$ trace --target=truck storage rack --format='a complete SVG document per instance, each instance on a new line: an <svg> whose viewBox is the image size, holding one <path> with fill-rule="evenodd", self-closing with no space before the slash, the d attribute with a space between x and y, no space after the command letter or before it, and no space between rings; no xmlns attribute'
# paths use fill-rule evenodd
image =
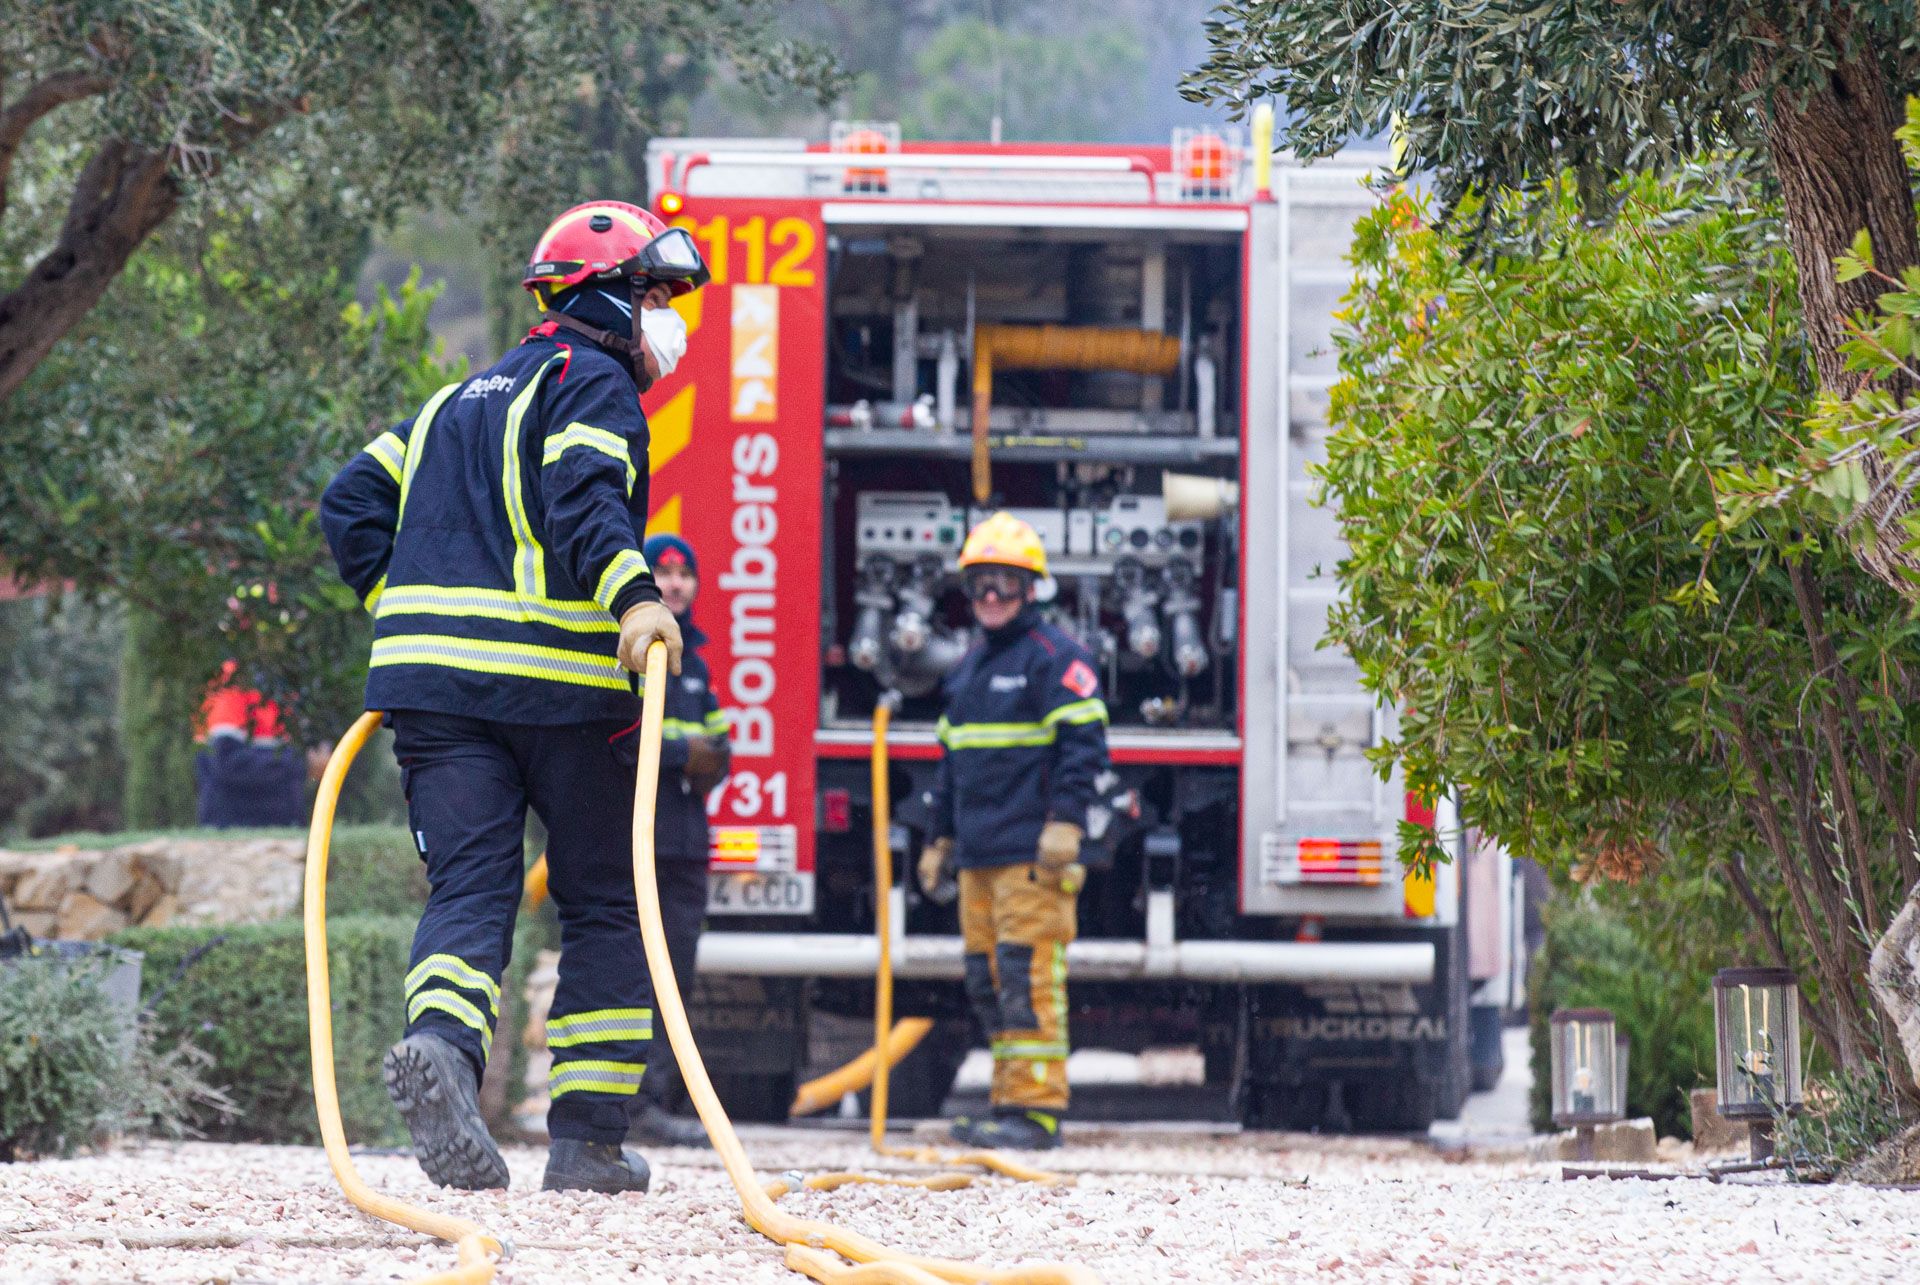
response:
<svg viewBox="0 0 1920 1285"><path fill-rule="evenodd" d="M1196 459L1233 459L1241 449L1236 435L1212 438L1117 435L1043 435L1009 434L989 436L990 451L997 460L1042 463L1096 458L1102 462L1154 465L1177 467L1191 464ZM829 453L848 455L898 456L903 455L963 460L971 455L971 438L965 433L902 429L827 429L824 443Z"/></svg>

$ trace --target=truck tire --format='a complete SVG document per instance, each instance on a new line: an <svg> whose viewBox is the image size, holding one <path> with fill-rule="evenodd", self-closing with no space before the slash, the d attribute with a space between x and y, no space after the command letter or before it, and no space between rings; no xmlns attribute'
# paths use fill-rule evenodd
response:
<svg viewBox="0 0 1920 1285"><path fill-rule="evenodd" d="M1343 1100L1352 1129L1357 1133L1425 1134L1436 1119L1437 1086L1421 1077L1412 1075L1398 1075L1386 1078L1343 1082Z"/></svg>
<svg viewBox="0 0 1920 1285"><path fill-rule="evenodd" d="M892 1070L889 1077L888 1111L890 1118L925 1119L939 1117L971 1043L971 1021L966 1018L936 1019L932 1029ZM864 1090L858 1096L863 1113L871 1113L871 1090Z"/></svg>
<svg viewBox="0 0 1920 1285"><path fill-rule="evenodd" d="M710 1079L730 1119L736 1122L767 1123L784 1123L788 1118L791 1105L797 1089L797 1073L789 1070L784 1072L762 1073L740 1073L710 1072Z"/></svg>
<svg viewBox="0 0 1920 1285"><path fill-rule="evenodd" d="M1318 1132L1327 1126L1328 1118L1328 1085L1315 1082L1296 1085L1250 1079L1244 1087L1242 1119L1245 1128L1294 1132Z"/></svg>

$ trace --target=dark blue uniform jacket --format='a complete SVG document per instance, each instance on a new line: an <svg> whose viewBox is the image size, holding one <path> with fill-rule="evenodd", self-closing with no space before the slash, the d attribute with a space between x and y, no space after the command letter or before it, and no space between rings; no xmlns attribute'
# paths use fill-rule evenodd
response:
<svg viewBox="0 0 1920 1285"><path fill-rule="evenodd" d="M640 549L648 502L648 429L626 361L574 336L534 335L486 370L437 392L414 418L379 436L335 477L321 501L322 525L344 581L364 600L376 623L366 700L369 709L430 711L519 724L559 724L638 717L634 682L616 660L620 616L635 604L659 598Z"/></svg>
<svg viewBox="0 0 1920 1285"><path fill-rule="evenodd" d="M1062 630L1044 622L1031 605L1003 629L987 632L945 682L946 710L937 727L943 751L932 801L935 835L956 838L956 863L965 868L1034 861L1040 832L1047 820L1067 820L1084 828L1096 778L1106 765L1106 711L1092 657Z"/></svg>

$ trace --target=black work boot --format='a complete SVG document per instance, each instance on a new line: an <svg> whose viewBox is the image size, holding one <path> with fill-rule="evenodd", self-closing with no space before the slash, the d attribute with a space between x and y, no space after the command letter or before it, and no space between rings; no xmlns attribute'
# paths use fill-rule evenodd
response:
<svg viewBox="0 0 1920 1285"><path fill-rule="evenodd" d="M658 1103L649 1099L641 1099L629 1114L628 1137L635 1141L664 1146L709 1147L710 1142L704 1126L699 1122L674 1115Z"/></svg>
<svg viewBox="0 0 1920 1285"><path fill-rule="evenodd" d="M640 1154L610 1143L597 1143L579 1139L557 1138L552 1141L542 1187L550 1191L587 1191L605 1194L648 1191L650 1182L650 1167Z"/></svg>
<svg viewBox="0 0 1920 1285"><path fill-rule="evenodd" d="M1024 1150L1050 1150L1060 1146L1058 1117L1052 1113L1030 1109L1017 1114L999 1114L984 1120L970 1122L963 1140L979 1147ZM960 1121L956 1121L955 1136L960 1137Z"/></svg>
<svg viewBox="0 0 1920 1285"><path fill-rule="evenodd" d="M384 1083L412 1138L415 1155L428 1177L438 1185L473 1190L509 1186L509 1171L480 1114L477 1102L477 1084L472 1065L461 1051L441 1037L425 1032L409 1036L388 1050L383 1063Z"/></svg>

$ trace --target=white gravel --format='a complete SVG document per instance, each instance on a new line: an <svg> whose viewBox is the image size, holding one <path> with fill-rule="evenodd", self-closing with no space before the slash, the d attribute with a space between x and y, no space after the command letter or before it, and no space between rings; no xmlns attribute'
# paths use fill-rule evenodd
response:
<svg viewBox="0 0 1920 1285"><path fill-rule="evenodd" d="M1005 1265L1048 1258L1084 1263L1110 1282L1289 1280L1309 1276L1331 1282L1920 1281L1920 1194L1858 1189L1668 1182L1559 1182L1557 1168L1501 1159L1449 1159L1411 1143L1083 1126L1051 1163L1081 1175L1075 1186L1050 1191L994 1179L951 1194L865 1186L787 1195L784 1205L911 1249ZM0 1282L396 1281L452 1266L450 1247L360 1215L338 1194L319 1149L187 1144L0 1167ZM509 1285L578 1281L795 1282L776 1248L740 1223L731 1190L711 1153L656 1150L652 1194L612 1198L539 1192L543 1150L509 1150L515 1186L505 1194L438 1191L406 1156L361 1156L360 1171L379 1189L475 1219L516 1246L499 1279ZM760 1172L874 1167L858 1134L750 1127L742 1132Z"/></svg>

